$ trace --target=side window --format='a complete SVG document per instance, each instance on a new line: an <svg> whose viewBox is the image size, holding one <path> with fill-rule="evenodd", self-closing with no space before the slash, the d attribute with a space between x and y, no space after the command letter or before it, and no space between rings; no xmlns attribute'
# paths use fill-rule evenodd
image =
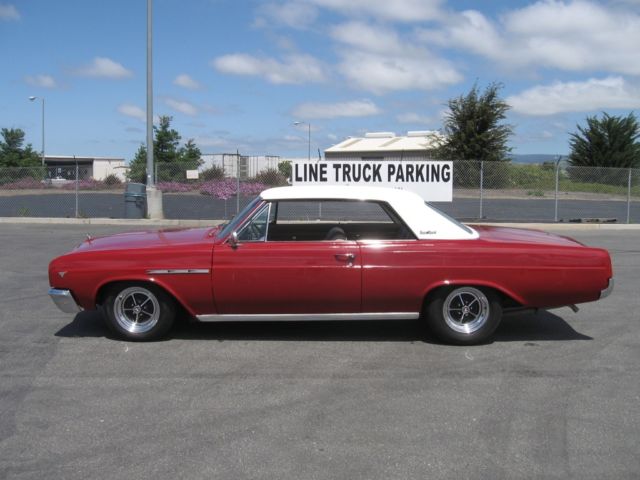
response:
<svg viewBox="0 0 640 480"><path fill-rule="evenodd" d="M238 233L238 239L241 241L265 241L267 234L270 209L270 204L267 204L254 215L242 228Z"/></svg>
<svg viewBox="0 0 640 480"><path fill-rule="evenodd" d="M402 239L415 238L413 235L390 207L384 203L355 200L337 201L326 201L310 200L308 201L280 201L274 204L268 231L268 241L334 241L376 239Z"/></svg>

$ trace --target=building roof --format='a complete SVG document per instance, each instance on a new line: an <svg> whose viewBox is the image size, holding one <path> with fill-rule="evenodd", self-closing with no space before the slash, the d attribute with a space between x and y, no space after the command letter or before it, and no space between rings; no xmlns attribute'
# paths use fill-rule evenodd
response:
<svg viewBox="0 0 640 480"><path fill-rule="evenodd" d="M48 154L44 156L46 162L52 161L53 162L70 162L77 161L79 162L94 161L124 162L124 158L108 157L86 156L80 156L58 155L50 155Z"/></svg>
<svg viewBox="0 0 640 480"><path fill-rule="evenodd" d="M325 150L325 153L347 153L370 152L395 152L399 151L410 152L423 152L434 148L440 145L444 140L444 136L440 133L436 131L409 131L406 136L397 136L392 132L378 132L368 133L363 137L350 137L340 143Z"/></svg>

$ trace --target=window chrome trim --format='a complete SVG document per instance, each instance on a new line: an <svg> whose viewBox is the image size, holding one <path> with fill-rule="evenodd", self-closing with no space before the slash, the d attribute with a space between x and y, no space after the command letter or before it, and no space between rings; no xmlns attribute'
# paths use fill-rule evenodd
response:
<svg viewBox="0 0 640 480"><path fill-rule="evenodd" d="M147 270L146 273L151 274L161 275L166 274L208 274L210 271L210 269L153 269L151 270Z"/></svg>
<svg viewBox="0 0 640 480"><path fill-rule="evenodd" d="M420 318L420 312L373 312L371 313L335 313L313 314L216 314L200 315L196 316L197 320L204 322L224 322L228 321L233 322L288 321L332 321L355 320L412 320Z"/></svg>
<svg viewBox="0 0 640 480"><path fill-rule="evenodd" d="M240 240L239 242L245 243L249 243L266 242L268 237L269 223L272 202L264 202L266 204L256 209L255 213L249 216L246 221L242 223L240 227L236 231L239 237L243 231L253 219L262 214L266 208L267 212L267 216L265 230L264 240Z"/></svg>

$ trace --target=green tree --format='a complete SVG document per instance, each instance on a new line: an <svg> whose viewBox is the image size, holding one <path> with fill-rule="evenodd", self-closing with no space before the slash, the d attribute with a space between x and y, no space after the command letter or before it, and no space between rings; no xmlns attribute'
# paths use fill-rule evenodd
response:
<svg viewBox="0 0 640 480"><path fill-rule="evenodd" d="M160 116L158 126L154 126L155 139L154 140L154 160L160 164L163 163L175 163L178 159L178 150L181 137L179 133L175 129L171 128L172 117L168 116Z"/></svg>
<svg viewBox="0 0 640 480"><path fill-rule="evenodd" d="M194 169L201 165L201 152L192 139L188 140L184 146L180 147L181 135L171 127L172 116L161 116L158 125L154 127L154 162L157 167L158 181L185 180L185 170ZM141 144L129 165L128 177L130 181L146 183L146 147Z"/></svg>
<svg viewBox="0 0 640 480"><path fill-rule="evenodd" d="M607 167L624 168L640 168L640 127L634 114L630 113L626 117L611 116L604 112L601 118L594 117L586 117L587 127L577 126L578 131L571 134L569 143L571 151L568 160L571 166Z"/></svg>
<svg viewBox="0 0 640 480"><path fill-rule="evenodd" d="M127 177L129 181L133 182L142 183L146 183L146 171L147 151L145 145L140 145L134 157L129 164L129 169L127 173Z"/></svg>
<svg viewBox="0 0 640 480"><path fill-rule="evenodd" d="M443 129L447 139L439 152L439 157L455 160L508 161L508 153L512 150L506 145L512 133L512 126L502 123L506 118L506 114L510 107L499 95L502 85L498 83L491 83L482 93L475 84L469 93L449 100L448 105L449 110L445 117Z"/></svg>
<svg viewBox="0 0 640 480"><path fill-rule="evenodd" d="M23 147L24 142L25 132L20 129L15 129L1 128L2 141L0 143L0 167L36 167L41 166L41 158L39 154L33 150L31 143Z"/></svg>
<svg viewBox="0 0 640 480"><path fill-rule="evenodd" d="M189 139L185 145L180 149L179 154L179 160L182 165L184 165L185 169L196 169L203 163L201 159L202 154L199 148L195 144L194 139Z"/></svg>
<svg viewBox="0 0 640 480"><path fill-rule="evenodd" d="M473 162L456 164L454 168L454 181L455 185L478 187L480 179L480 170L479 161L490 162L507 162L510 149L507 144L513 127L503 122L510 107L500 96L501 84L493 82L481 92L476 83L467 94L449 100L443 127L446 138L444 144L434 151L436 158L451 160L468 160ZM505 186L508 177L505 166L501 164L485 164L484 175L484 185L490 189Z"/></svg>

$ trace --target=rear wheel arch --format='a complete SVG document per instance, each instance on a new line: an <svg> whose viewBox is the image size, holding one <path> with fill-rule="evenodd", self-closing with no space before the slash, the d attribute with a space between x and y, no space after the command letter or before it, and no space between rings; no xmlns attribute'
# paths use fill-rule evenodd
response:
<svg viewBox="0 0 640 480"><path fill-rule="evenodd" d="M431 299L438 295L439 292L450 289L453 287L467 286L489 291L496 295L504 306L512 307L513 306L521 306L525 304L524 300L514 293L498 285L484 282L457 280L444 283L440 283L432 286L427 290L423 296L423 303L422 308L424 309L428 304Z"/></svg>

